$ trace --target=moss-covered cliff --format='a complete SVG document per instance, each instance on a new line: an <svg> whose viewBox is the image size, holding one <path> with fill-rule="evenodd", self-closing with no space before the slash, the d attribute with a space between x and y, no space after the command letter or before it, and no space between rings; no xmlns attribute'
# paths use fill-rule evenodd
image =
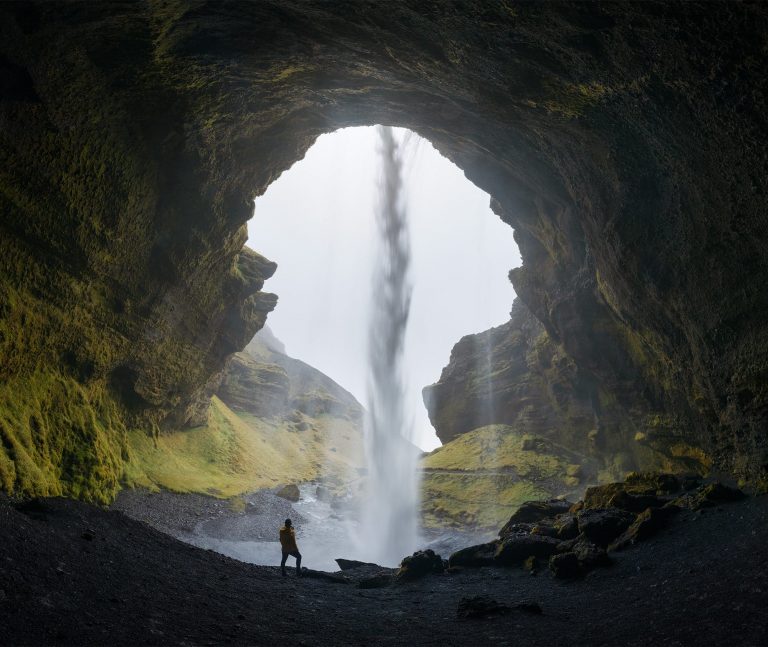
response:
<svg viewBox="0 0 768 647"><path fill-rule="evenodd" d="M242 246L253 197L302 154L318 134L346 125L381 123L408 126L430 140L494 198L495 210L514 228L524 262L511 276L518 295L564 358L603 392L610 407L627 412L619 439L603 438L609 448L639 424L649 445L698 447L716 466L756 480L766 477L768 396L766 213L765 88L767 12L761 4L719 3L415 2L194 2L11 2L0 5L0 370L4 400L28 403L18 410L2 409L3 487L23 491L49 487L98 498L109 492L117 472L124 424L152 429L200 422L214 379L231 353L241 350L275 302L260 288L275 266ZM43 383L71 385L59 392L82 393L77 416L65 415ZM47 416L45 425L29 423L34 414ZM69 442L84 448L64 455ZM49 460L52 471L36 473Z"/></svg>

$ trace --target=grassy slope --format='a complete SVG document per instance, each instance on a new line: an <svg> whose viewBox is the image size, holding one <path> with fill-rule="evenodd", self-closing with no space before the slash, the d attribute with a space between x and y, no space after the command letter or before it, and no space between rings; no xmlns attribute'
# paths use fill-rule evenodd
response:
<svg viewBox="0 0 768 647"><path fill-rule="evenodd" d="M490 529L499 528L522 502L571 492L579 489L578 472L582 457L561 447L528 434L523 434L506 425L490 425L462 435L423 458L423 498L422 507L425 524L432 527L471 524Z"/></svg>
<svg viewBox="0 0 768 647"><path fill-rule="evenodd" d="M130 458L127 464L125 481L128 486L161 487L180 492L200 492L226 496L234 496L248 491L323 477L342 481L357 477L356 468L362 466L362 438L359 430L350 421L324 416L313 419L306 432L289 431L283 425L244 414L236 414L217 398L213 398L208 423L203 427L160 435L156 441L139 431L128 433Z"/></svg>

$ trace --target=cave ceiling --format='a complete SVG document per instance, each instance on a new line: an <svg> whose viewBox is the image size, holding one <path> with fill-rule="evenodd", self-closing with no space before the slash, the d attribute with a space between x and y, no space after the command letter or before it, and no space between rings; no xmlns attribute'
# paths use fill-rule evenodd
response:
<svg viewBox="0 0 768 647"><path fill-rule="evenodd" d="M0 198L6 329L3 339L3 377L15 379L63 366L82 383L102 384L131 412L158 425L199 422L216 378L230 353L242 349L276 303L262 288L276 266L243 246L254 197L303 155L318 135L346 126L385 124L409 128L429 140L492 197L494 211L514 229L524 264L510 275L521 301L570 361L633 419L632 433L657 436L669 446L695 447L733 473L763 478L768 464L768 343L766 339L766 81L768 14L763 5L743 3L532 3L500 2L4 2L0 24Z"/></svg>

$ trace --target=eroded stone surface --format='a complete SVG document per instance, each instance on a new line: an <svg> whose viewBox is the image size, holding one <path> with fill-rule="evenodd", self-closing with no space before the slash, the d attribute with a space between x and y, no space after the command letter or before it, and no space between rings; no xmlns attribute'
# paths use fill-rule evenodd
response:
<svg viewBox="0 0 768 647"><path fill-rule="evenodd" d="M573 447L593 447L611 472L648 465L704 470L713 464L750 479L765 478L768 346L766 338L766 193L765 8L759 4L468 3L461 6L404 1L358 5L339 3L3 3L0 23L2 80L0 165L2 378L23 405L11 418L6 446L23 446L34 466L62 464L63 431L74 423L95 450L68 457L77 474L98 472L109 490L120 470L120 424L88 431L81 419L106 416L100 398L113 398L128 419L153 426L199 422L214 380L231 353L241 350L276 301L261 290L274 265L242 247L253 197L302 155L318 134L343 126L384 123L408 127L425 136L495 198L493 207L514 229L525 264L510 275L521 301L546 332L518 345L518 323L495 335L493 348L517 348L516 355L493 362L511 372L504 413L537 426L570 419ZM101 487L54 471L44 482L3 449L3 488L88 495ZM74 419L46 412L43 426L28 423L49 396L34 388L41 374L75 380L87 389ZM533 402L555 401L536 415L513 410L515 395ZM533 388L542 375L553 378L551 391ZM536 338L542 354L526 372ZM484 395L468 393L466 411ZM42 427L53 430L36 446Z"/></svg>

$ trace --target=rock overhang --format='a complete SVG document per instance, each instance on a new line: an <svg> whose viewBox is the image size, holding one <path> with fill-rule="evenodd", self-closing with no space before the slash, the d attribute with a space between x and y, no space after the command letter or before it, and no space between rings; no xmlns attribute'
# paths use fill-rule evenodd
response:
<svg viewBox="0 0 768 647"><path fill-rule="evenodd" d="M695 4L471 3L452 5L413 3L222 3L203 1L183 4L19 3L3 6L3 69L13 91L2 100L5 172L2 210L6 252L25 260L6 273L9 290L40 295L67 311L75 294L62 295L61 284L88 285L102 296L85 306L89 320L62 323L40 348L57 357L84 331L110 339L110 350L78 349L76 363L92 363L95 379L128 365L152 420L199 421L210 386L230 353L243 347L275 304L261 289L270 267L242 250L244 224L251 213L252 199L304 153L318 135L341 127L379 123L408 127L428 139L493 198L494 210L514 228L524 265L510 274L520 298L573 363L603 387L634 422L622 434L653 433L663 449L680 443L699 447L724 467L751 477L764 477L767 349L763 339L766 306L763 202L767 161L762 150L766 13L760 6ZM39 270L30 278L23 269L29 262ZM36 369L22 361L18 375Z"/></svg>

